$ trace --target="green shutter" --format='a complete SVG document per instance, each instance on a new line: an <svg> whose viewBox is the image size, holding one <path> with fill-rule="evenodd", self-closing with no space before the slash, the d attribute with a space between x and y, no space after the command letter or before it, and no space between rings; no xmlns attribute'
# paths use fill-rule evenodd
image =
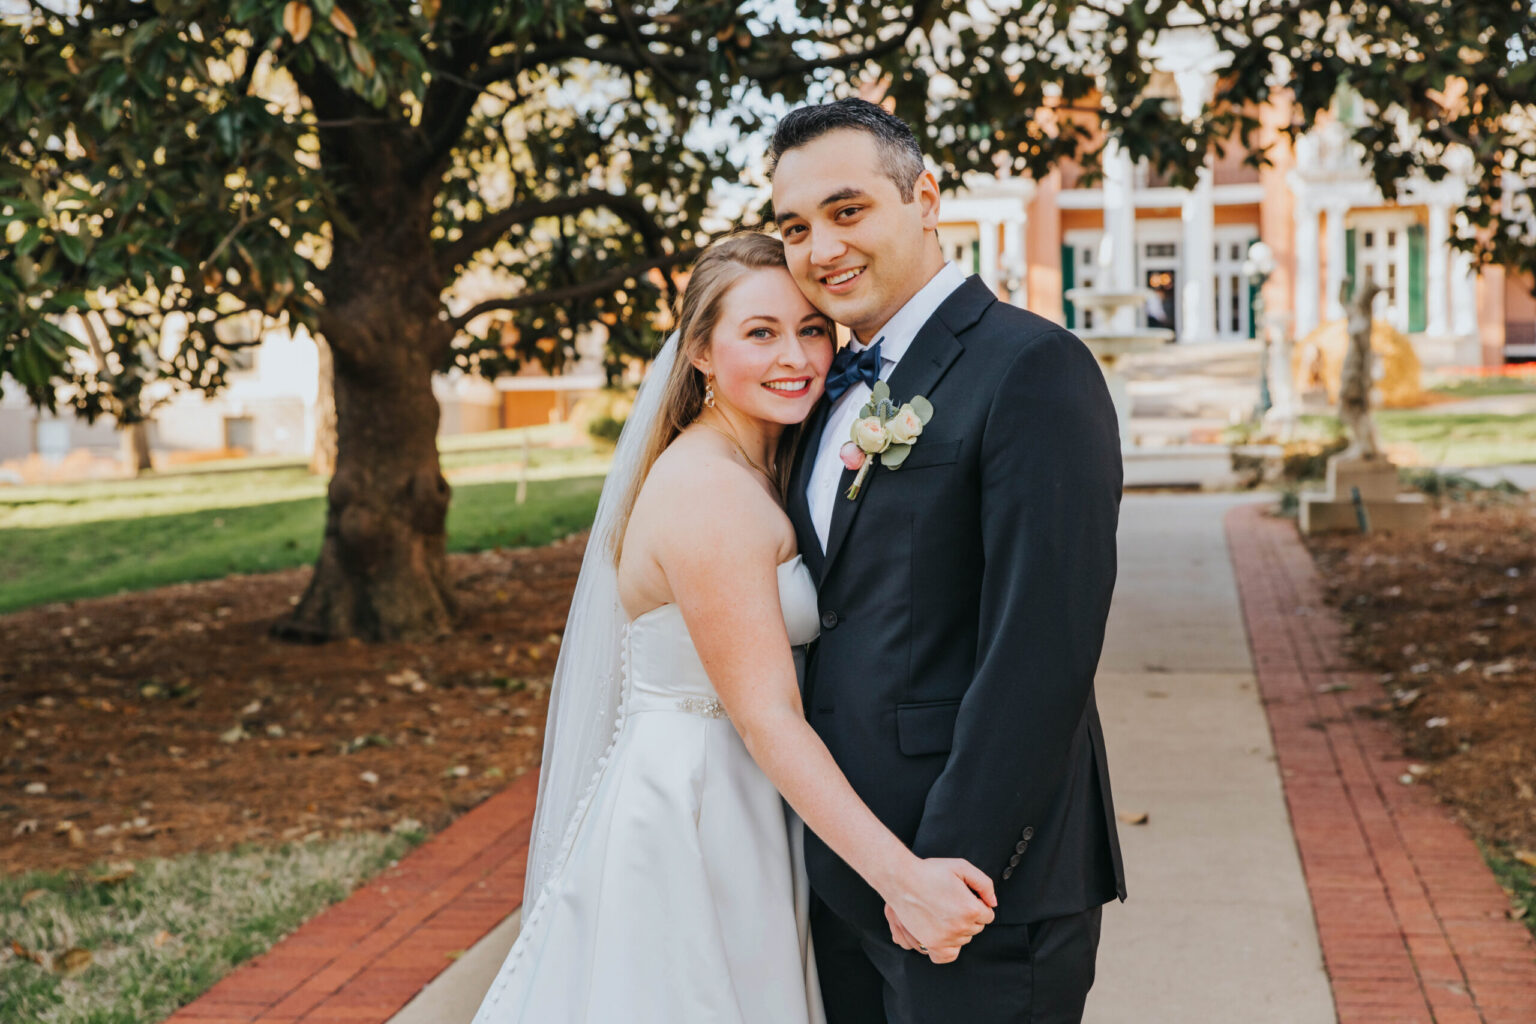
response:
<svg viewBox="0 0 1536 1024"><path fill-rule="evenodd" d="M1259 336L1255 316L1256 297L1259 290L1250 279L1247 284L1247 315L1249 323L1248 338L1253 339ZM1244 251L1248 251L1259 239L1255 238L1249 241Z"/></svg>
<svg viewBox="0 0 1536 1024"><path fill-rule="evenodd" d="M981 250L980 241L978 240L972 242L972 265L971 272L974 274L980 274L981 270ZM989 282L989 288L992 282Z"/></svg>
<svg viewBox="0 0 1536 1024"><path fill-rule="evenodd" d="M1422 225L1413 224L1408 231L1408 329L1410 333L1423 332L1426 327L1426 293L1425 230Z"/></svg>
<svg viewBox="0 0 1536 1024"><path fill-rule="evenodd" d="M1063 305L1065 317L1065 326L1070 330L1076 329L1074 305L1065 298L1065 293L1075 287L1075 252L1073 247L1069 245L1061 245L1061 263L1063 298Z"/></svg>
<svg viewBox="0 0 1536 1024"><path fill-rule="evenodd" d="M1345 270L1350 282L1347 289L1346 301L1353 295L1356 271L1356 229L1350 228L1345 231L1346 245L1346 263Z"/></svg>

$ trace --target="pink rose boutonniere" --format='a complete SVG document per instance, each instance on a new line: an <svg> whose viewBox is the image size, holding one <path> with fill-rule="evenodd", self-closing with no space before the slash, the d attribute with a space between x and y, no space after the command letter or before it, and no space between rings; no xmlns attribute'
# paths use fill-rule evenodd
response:
<svg viewBox="0 0 1536 1024"><path fill-rule="evenodd" d="M878 456L882 465L891 470L897 469L904 462L924 427L932 419L933 407L923 396L915 396L908 402L898 407L890 400L890 390L887 382L879 381L874 385L869 402L861 410L852 427L850 440L841 447L839 454L846 468L858 472L846 495L849 500L856 498L873 461L871 457Z"/></svg>

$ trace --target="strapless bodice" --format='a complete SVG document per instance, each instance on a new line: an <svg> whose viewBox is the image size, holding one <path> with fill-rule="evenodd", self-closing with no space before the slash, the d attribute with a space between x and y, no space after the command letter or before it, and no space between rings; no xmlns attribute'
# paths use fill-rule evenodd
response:
<svg viewBox="0 0 1536 1024"><path fill-rule="evenodd" d="M677 605L673 602L644 612L626 625L625 648L624 710L626 714L649 710L682 710L717 718L722 714L716 692L708 677ZM789 641L795 648L810 643L819 633L816 586L800 555L777 567L781 609Z"/></svg>

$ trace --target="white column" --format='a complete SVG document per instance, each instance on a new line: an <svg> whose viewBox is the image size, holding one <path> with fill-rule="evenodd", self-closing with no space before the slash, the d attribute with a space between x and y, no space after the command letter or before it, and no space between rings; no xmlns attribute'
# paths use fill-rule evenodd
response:
<svg viewBox="0 0 1536 1024"><path fill-rule="evenodd" d="M1000 283L998 269L998 234L999 222L991 220L980 220L978 224L979 234L979 276L996 295Z"/></svg>
<svg viewBox="0 0 1536 1024"><path fill-rule="evenodd" d="M1340 202L1326 206L1326 248L1327 269L1324 299L1327 319L1331 321L1341 319L1345 316L1341 293L1342 282L1346 274L1347 246L1346 241L1345 216L1346 206Z"/></svg>
<svg viewBox="0 0 1536 1024"><path fill-rule="evenodd" d="M1428 223L1426 235L1426 332L1431 336L1443 336L1448 333L1449 257L1449 207L1442 202L1428 205Z"/></svg>
<svg viewBox="0 0 1536 1024"><path fill-rule="evenodd" d="M1476 273L1471 254L1458 250L1451 255L1451 330L1454 335L1465 338L1475 338L1479 336L1476 290Z"/></svg>
<svg viewBox="0 0 1536 1024"><path fill-rule="evenodd" d="M1185 194L1181 212L1183 231L1181 246L1183 277L1180 289L1178 330L1180 342L1200 342L1213 340L1215 336L1213 320L1214 300L1214 209L1211 168L1201 168L1196 186Z"/></svg>
<svg viewBox="0 0 1536 1024"><path fill-rule="evenodd" d="M1008 301L1023 308L1028 308L1027 281L1027 263L1025 255L1025 218L1011 218L1003 223L1003 246L1001 260L1001 267L1004 278L1012 285L1008 297Z"/></svg>
<svg viewBox="0 0 1536 1024"><path fill-rule="evenodd" d="M1294 213L1295 221L1294 255L1296 270L1294 304L1296 336L1303 337L1319 324L1319 278L1318 269L1319 237L1318 210L1298 194Z"/></svg>
<svg viewBox="0 0 1536 1024"><path fill-rule="evenodd" d="M1135 276L1134 197L1133 166L1130 155L1114 138L1106 144L1103 156L1105 240L1109 248L1108 259L1100 259L1109 278L1100 285L1118 291L1129 291L1136 286ZM1127 306L1117 311L1112 326L1116 331L1133 331L1136 325L1134 307Z"/></svg>

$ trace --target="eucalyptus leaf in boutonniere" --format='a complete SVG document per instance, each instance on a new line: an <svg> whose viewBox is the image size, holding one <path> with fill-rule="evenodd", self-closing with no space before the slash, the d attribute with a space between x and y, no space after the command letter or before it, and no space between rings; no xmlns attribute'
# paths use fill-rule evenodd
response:
<svg viewBox="0 0 1536 1024"><path fill-rule="evenodd" d="M875 455L880 459L880 464L892 470L899 468L906 459L924 427L931 419L934 411L930 402L922 396L916 396L898 407L891 399L889 385L882 380L873 386L869 402L862 408L852 427L850 440L841 447L839 454L845 466L858 473L845 496L851 500L857 497Z"/></svg>

